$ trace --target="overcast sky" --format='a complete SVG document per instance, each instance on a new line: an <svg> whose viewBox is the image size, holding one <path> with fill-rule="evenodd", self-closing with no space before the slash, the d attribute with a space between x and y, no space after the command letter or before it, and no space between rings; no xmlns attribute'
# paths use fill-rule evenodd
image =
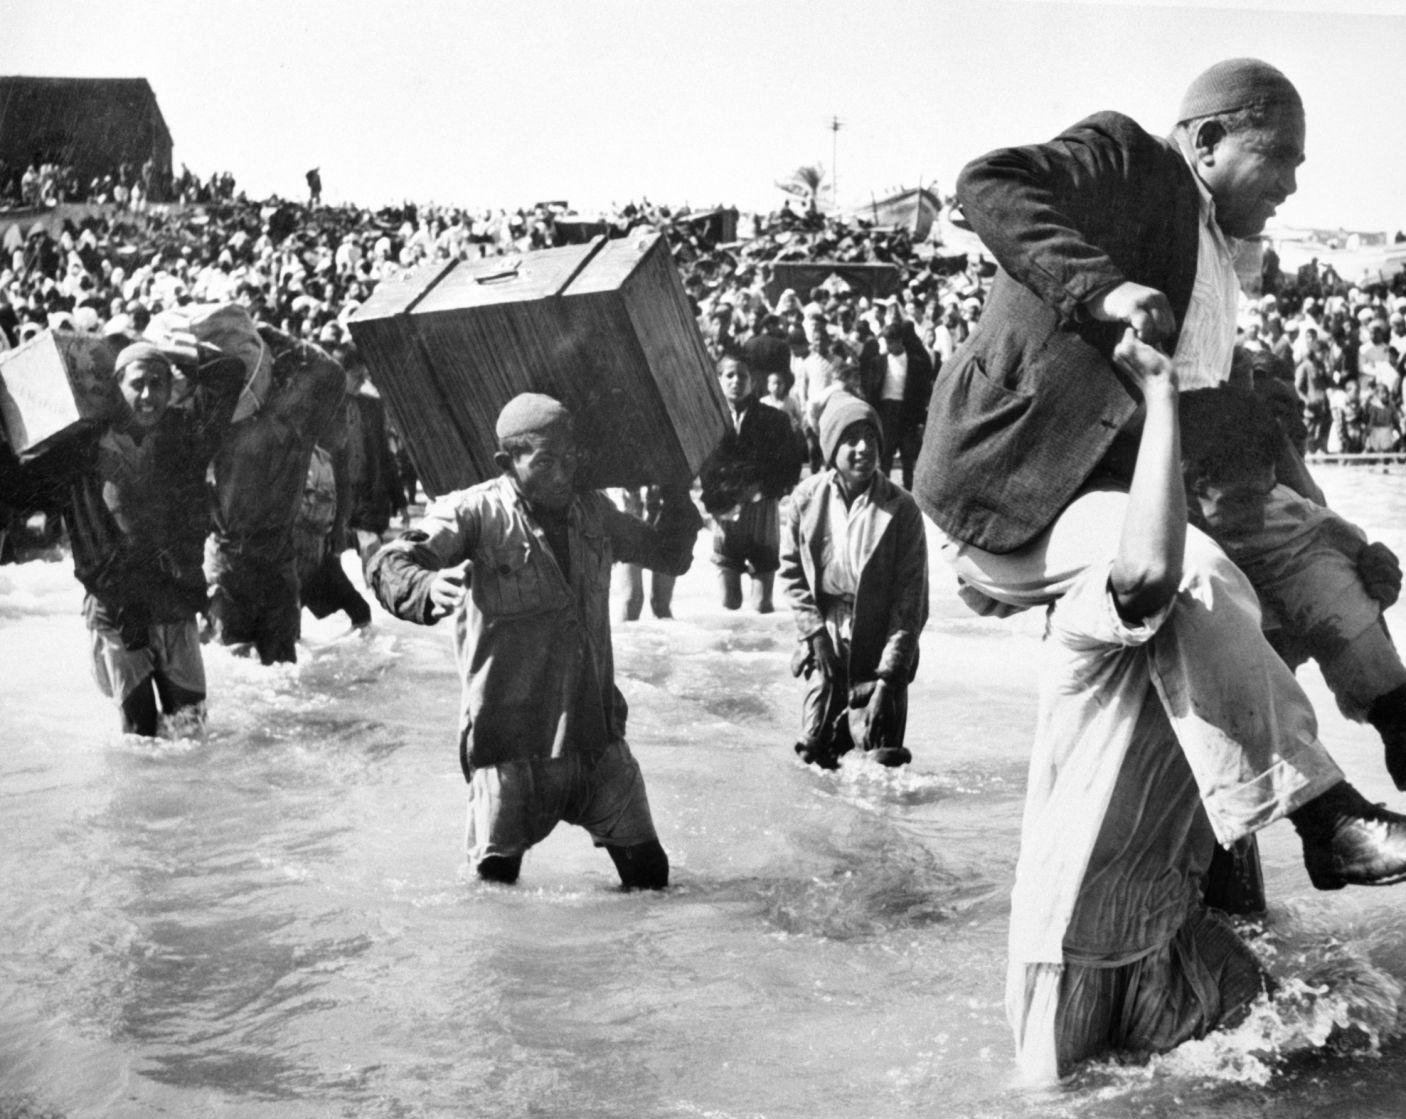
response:
<svg viewBox="0 0 1406 1119"><path fill-rule="evenodd" d="M644 195L668 203L772 208L781 200L773 184L801 164L819 162L836 172L841 203L856 204L891 187L934 183L948 192L962 163L992 147L1044 139L1093 110L1120 108L1154 131L1169 129L1185 85L1204 67L1227 56L1256 55L1281 67L1300 88L1308 109L1308 155L1297 196L1279 210L1283 223L1375 230L1406 228L1406 144L1402 141L1406 0L1245 0L1240 5L1065 2L1061 0L717 0L701 4L665 0L337 0L0 0L0 74L147 77L157 96L181 161L202 175L227 168L252 195L305 195L304 171L320 165L327 199L376 205L406 198L495 208L563 198L585 209Z"/></svg>

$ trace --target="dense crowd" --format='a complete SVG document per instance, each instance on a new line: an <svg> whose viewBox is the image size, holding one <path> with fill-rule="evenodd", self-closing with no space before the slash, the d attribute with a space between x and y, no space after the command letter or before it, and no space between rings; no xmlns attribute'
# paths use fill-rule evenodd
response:
<svg viewBox="0 0 1406 1119"><path fill-rule="evenodd" d="M329 345L347 341L346 322L382 279L428 259L473 258L551 247L596 232L617 236L642 225L665 233L708 342L720 354L764 333L770 315L797 359L788 370L787 389L799 397L805 361L828 367L815 377L857 388L888 324L901 323L910 347L921 344L937 373L977 320L994 270L988 261L863 221L783 208L768 215L744 215L729 228L701 215L639 200L585 223L558 202L496 212L411 204L379 210L304 205L275 197L257 202L236 194L233 175L219 172L202 181L185 167L169 189L184 204L149 206L151 169L123 166L88 190L90 200L111 205L53 233L47 223L10 224L0 244L0 345L17 346L45 328L134 334L154 313L191 302L237 302L289 335ZM1402 371L1406 358L1406 279L1357 286L1314 264L1286 276L1268 253L1260 298L1243 305L1240 336L1245 351L1269 354L1272 376L1297 390L1308 453L1387 452L1402 447ZM779 290L771 277L777 263L810 261L891 266L884 296L835 272L809 288ZM25 172L25 198L52 202L64 196L62 167Z"/></svg>

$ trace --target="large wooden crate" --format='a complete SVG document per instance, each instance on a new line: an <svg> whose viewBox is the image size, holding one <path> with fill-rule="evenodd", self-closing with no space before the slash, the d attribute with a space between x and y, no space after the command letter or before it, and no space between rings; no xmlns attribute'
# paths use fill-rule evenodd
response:
<svg viewBox="0 0 1406 1119"><path fill-rule="evenodd" d="M403 436L428 491L440 494L496 475L494 423L502 406L520 392L552 394L574 411L583 457L580 480L584 486L632 485L691 478L727 431L727 411L709 358L664 240L657 233L509 256L433 265L382 284L348 324Z"/></svg>
<svg viewBox="0 0 1406 1119"><path fill-rule="evenodd" d="M29 457L42 454L46 447L64 432L82 421L106 422L119 413L120 405L114 372L116 352L107 340L96 335L44 331L23 345L0 354L0 409L6 438L15 453Z"/></svg>
<svg viewBox="0 0 1406 1119"><path fill-rule="evenodd" d="M382 281L356 314L361 321L351 324L353 336L404 442L422 484L431 494L451 491L462 471L451 468L454 460L448 449L467 440L450 416L409 315L411 308L453 264L442 260Z"/></svg>

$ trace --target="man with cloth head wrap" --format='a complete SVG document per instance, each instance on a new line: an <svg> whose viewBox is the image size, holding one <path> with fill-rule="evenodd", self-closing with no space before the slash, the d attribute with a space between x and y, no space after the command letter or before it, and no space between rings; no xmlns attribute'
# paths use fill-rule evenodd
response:
<svg viewBox="0 0 1406 1119"><path fill-rule="evenodd" d="M627 705L614 683L609 601L612 561L635 563L675 576L687 572L701 519L683 487L664 487L658 521L654 526L620 511L600 492L576 493L577 445L571 413L552 397L528 392L511 399L496 420L498 478L435 499L417 527L379 551L368 564L368 580L384 607L404 619L427 625L454 614L456 654L464 688L459 733L461 763L469 786L468 861L484 880L516 882L525 851L546 837L560 820L580 825L609 853L626 888L663 888L668 882L668 859L655 833L641 772L625 740Z"/></svg>
<svg viewBox="0 0 1406 1119"><path fill-rule="evenodd" d="M184 368L185 392L177 399L172 358L153 344L138 342L123 348L115 360L116 412L107 425L79 427L34 459L20 464L6 448L0 466L0 487L17 505L61 513L70 536L76 576L85 588L84 615L88 625L94 676L104 694L117 705L123 731L152 737L157 733L161 714L202 716L206 685L196 615L207 609L207 585L202 569L202 551L208 519L204 494L206 471L228 431L244 382L244 367L238 359L218 356Z"/></svg>
<svg viewBox="0 0 1406 1119"><path fill-rule="evenodd" d="M1279 70L1255 59L1233 59L1210 68L1189 86L1170 139L1151 136L1127 116L1107 111L1088 117L1048 143L992 152L965 167L957 191L964 213L1000 266L979 326L942 372L933 395L913 495L946 536L942 554L957 570L966 600L986 612L1049 604L1117 554L1144 414L1142 394L1110 358L1125 329L1168 350L1181 389L1219 383L1229 377L1239 298L1236 258L1295 187L1305 139L1304 109L1296 89ZM1193 774L1215 839L1227 846L1287 814L1301 834L1309 877L1320 889L1406 880L1406 818L1369 805L1346 781L1319 741L1312 705L1260 634L1260 611L1252 586L1212 539L1193 528L1187 532L1181 585L1166 619L1143 647L1158 695ZM1022 849L1088 853L1102 820L1074 803L1075 818L1059 837L1026 834ZM1154 611L1133 592L1118 604L1124 622L1135 625ZM1012 968L1061 964L1042 956L1012 960ZM1076 856L1062 865L1077 878L1083 867Z"/></svg>

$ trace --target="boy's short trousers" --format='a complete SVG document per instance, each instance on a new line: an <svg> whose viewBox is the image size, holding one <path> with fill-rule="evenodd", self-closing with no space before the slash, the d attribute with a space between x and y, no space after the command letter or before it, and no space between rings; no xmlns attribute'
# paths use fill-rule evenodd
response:
<svg viewBox="0 0 1406 1119"><path fill-rule="evenodd" d="M1364 631L1377 624L1382 612L1382 605L1368 595L1352 558L1314 532L1293 541L1291 546L1254 556L1233 558L1252 583L1260 599L1268 627L1277 623L1302 639L1332 647L1345 646Z"/></svg>
<svg viewBox="0 0 1406 1119"><path fill-rule="evenodd" d="M765 498L742 506L736 520L715 520L713 536L713 561L717 566L761 575L775 572L779 567L780 526L779 519L779 500Z"/></svg>
<svg viewBox="0 0 1406 1119"><path fill-rule="evenodd" d="M466 843L470 865L475 866L488 856L517 856L546 838L559 821L581 826L590 833L597 846L631 846L657 839L641 771L626 743L620 741L598 756L575 754L507 763L475 769L471 777Z"/></svg>
<svg viewBox="0 0 1406 1119"><path fill-rule="evenodd" d="M90 621L89 626L94 677L101 691L120 706L135 689L150 677L159 676L187 693L203 696L207 689L197 622L194 617L180 622L156 624L149 626L149 644L143 649L127 649L118 633L105 625Z"/></svg>

